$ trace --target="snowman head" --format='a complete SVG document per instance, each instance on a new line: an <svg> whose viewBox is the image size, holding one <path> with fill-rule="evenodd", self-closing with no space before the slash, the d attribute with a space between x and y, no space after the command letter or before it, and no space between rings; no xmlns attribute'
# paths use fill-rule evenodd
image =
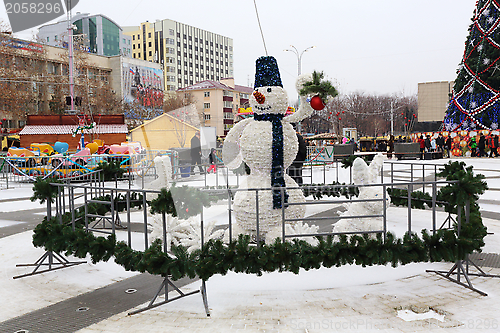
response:
<svg viewBox="0 0 500 333"><path fill-rule="evenodd" d="M255 114L283 114L286 112L288 105L288 97L286 92L283 88L276 59L271 56L264 56L256 60L255 88L251 98L250 99L250 104Z"/></svg>

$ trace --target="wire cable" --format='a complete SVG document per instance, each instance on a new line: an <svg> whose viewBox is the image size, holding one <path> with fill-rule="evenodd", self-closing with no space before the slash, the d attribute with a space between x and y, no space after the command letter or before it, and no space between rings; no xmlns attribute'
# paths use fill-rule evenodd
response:
<svg viewBox="0 0 500 333"><path fill-rule="evenodd" d="M263 42L264 47L266 54L267 57L268 55L268 53L264 37L262 29L258 12L256 2L256 0L254 0L254 4L257 18Z"/></svg>

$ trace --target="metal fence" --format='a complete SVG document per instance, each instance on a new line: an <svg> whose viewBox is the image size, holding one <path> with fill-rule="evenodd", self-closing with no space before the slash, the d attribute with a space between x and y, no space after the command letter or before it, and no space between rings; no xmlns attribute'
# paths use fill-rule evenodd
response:
<svg viewBox="0 0 500 333"><path fill-rule="evenodd" d="M0 189L5 189L11 187L15 184L31 183L38 177L46 178L51 177L62 179L78 179L78 177L91 173L98 168L99 164L113 161L119 164L125 171L123 178L131 181L137 181L142 187L156 178L156 172L153 161L156 156L166 155L170 157L174 173L174 177L178 178L181 175L175 171L178 170L179 161L177 152L173 151L148 150L139 154L129 155L74 155L64 156L60 155L46 156L41 157L37 156L21 157L16 156L0 157Z"/></svg>

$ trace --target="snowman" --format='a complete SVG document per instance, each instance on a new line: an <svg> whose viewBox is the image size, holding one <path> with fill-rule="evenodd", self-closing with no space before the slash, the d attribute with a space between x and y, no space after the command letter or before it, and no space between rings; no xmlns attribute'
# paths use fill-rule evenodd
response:
<svg viewBox="0 0 500 333"><path fill-rule="evenodd" d="M282 227L282 198L285 203L304 203L306 199L296 183L285 171L292 163L298 151L298 141L291 123L298 122L312 114L313 110L308 101L306 96L300 96L300 108L292 115L285 117L288 106L288 96L282 84L275 57L267 56L256 60L255 90L249 100L254 114L254 118L249 118L241 121L234 126L226 137L223 148L223 162L231 169L237 169L243 160L251 170L246 183L247 189L274 188L279 189L258 191L259 227L259 234L261 239L265 239L267 233ZM257 224L256 190L239 191L235 194L233 210L236 222L234 234L243 233L256 236ZM305 207L301 205L291 205L284 209L286 219L300 219L304 217ZM297 91L301 90L304 83L311 80L312 74L307 74L299 77L296 85ZM293 225L297 222L289 222Z"/></svg>

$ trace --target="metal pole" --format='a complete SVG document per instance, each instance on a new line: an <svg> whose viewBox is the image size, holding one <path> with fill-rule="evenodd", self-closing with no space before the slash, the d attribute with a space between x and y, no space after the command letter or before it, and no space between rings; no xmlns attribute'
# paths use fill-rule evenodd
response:
<svg viewBox="0 0 500 333"><path fill-rule="evenodd" d="M408 233L411 234L411 211L412 213L411 204L411 195L413 190L413 186L414 185L410 184L408 186Z"/></svg>
<svg viewBox="0 0 500 333"><path fill-rule="evenodd" d="M433 230L433 234L437 233L436 232L436 193L437 187L436 183L433 183L432 188L432 216Z"/></svg>
<svg viewBox="0 0 500 333"><path fill-rule="evenodd" d="M257 246L259 247L260 240L259 229L259 200L258 190L256 190L256 236Z"/></svg>
<svg viewBox="0 0 500 333"><path fill-rule="evenodd" d="M394 133L394 115L393 110L394 112L393 105L393 101L391 101L391 107L390 111L391 117L391 135L395 134Z"/></svg>

